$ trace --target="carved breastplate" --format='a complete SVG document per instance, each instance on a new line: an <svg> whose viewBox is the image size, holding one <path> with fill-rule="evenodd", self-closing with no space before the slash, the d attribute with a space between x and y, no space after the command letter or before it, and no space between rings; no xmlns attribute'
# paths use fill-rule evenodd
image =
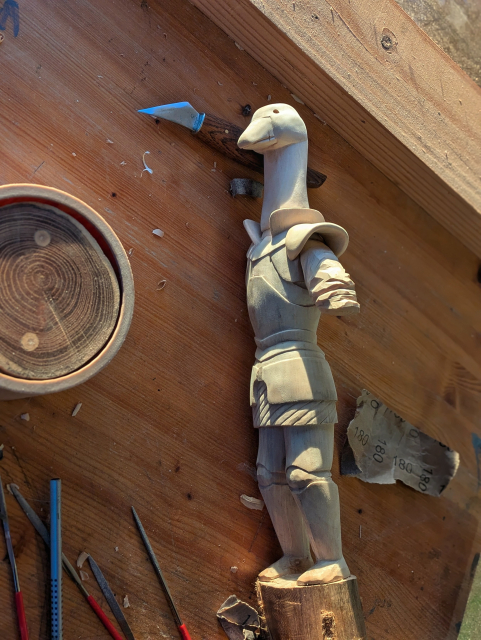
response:
<svg viewBox="0 0 481 640"><path fill-rule="evenodd" d="M254 246L249 250L246 279L248 312L253 327L257 346L262 349L287 341L297 341L317 343L316 332L320 317L320 310L314 305L310 293L306 290L300 259L289 260L286 253L285 239L278 236L272 240L266 237L259 245Z"/></svg>

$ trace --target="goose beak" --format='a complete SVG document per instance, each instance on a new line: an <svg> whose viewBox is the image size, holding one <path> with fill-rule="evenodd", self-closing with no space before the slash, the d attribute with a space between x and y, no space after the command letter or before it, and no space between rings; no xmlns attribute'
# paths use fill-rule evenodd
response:
<svg viewBox="0 0 481 640"><path fill-rule="evenodd" d="M272 121L270 117L264 117L253 120L237 141L239 148L249 150L253 150L260 153L270 148L277 142L272 125Z"/></svg>

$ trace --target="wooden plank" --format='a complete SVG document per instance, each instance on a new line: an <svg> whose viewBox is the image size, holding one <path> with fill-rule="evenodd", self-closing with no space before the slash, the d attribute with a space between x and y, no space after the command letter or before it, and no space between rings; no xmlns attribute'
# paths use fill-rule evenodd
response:
<svg viewBox="0 0 481 640"><path fill-rule="evenodd" d="M368 0L346 0L294 2L287 0L192 0L207 15L371 162L477 255L481 258L481 90L404 12L394 0L384 0L375 4Z"/></svg>
<svg viewBox="0 0 481 640"><path fill-rule="evenodd" d="M260 496L252 473L257 444L248 405L248 384L255 348L246 311L244 282L245 254L249 244L241 220L260 217L260 202L228 195L230 178L250 176L249 171L211 151L184 129L137 115L136 108L188 99L197 108L246 127L241 108L250 103L253 111L267 102L288 102L299 109L310 135L310 165L329 175L324 187L310 194L310 205L349 230L351 244L342 261L357 284L362 314L352 319L323 318L318 340L331 364L338 388L340 421L336 429L336 460L361 387L366 387L406 419L461 453L461 465L456 478L440 499L428 498L403 486L370 485L333 473L341 494L343 543L346 560L358 580L370 640L453 640L467 601L471 563L481 546L478 469L471 433L478 432L481 407L481 292L477 277L479 260L330 127L322 124L265 70L186 0L167 0L151 6L124 0L46 2L27 0L21 4L20 34L14 39L9 20L1 48L2 64L0 182L30 181L65 189L94 207L111 224L129 253L136 285L136 308L127 341L110 365L86 384L56 395L0 403L0 441L6 448L0 471L4 482L15 482L45 521L48 513L48 479L58 475L63 481L65 551L72 562L83 548L93 554L120 600L127 594L132 606L124 611L137 639L177 635L169 610L157 584L130 515L133 503L147 530L177 604L193 638L225 639L214 612L231 593L254 605L256 575L281 554L266 513L245 509L239 495ZM11 496L7 498L31 638L48 638L48 560L43 546ZM65 582L65 637L95 640L108 637L72 584ZM16 638L9 563L0 561L0 602L9 604L0 618L0 638ZM107 607L90 573L88 589ZM141 172L144 151L154 173ZM166 232L162 239L151 234L156 227ZM70 413L79 401L83 405L75 418ZM29 423L19 417L28 411Z"/></svg>

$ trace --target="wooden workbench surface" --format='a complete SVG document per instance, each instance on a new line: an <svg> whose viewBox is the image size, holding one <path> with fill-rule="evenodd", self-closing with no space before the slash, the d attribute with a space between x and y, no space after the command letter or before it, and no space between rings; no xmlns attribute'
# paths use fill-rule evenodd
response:
<svg viewBox="0 0 481 640"><path fill-rule="evenodd" d="M460 453L462 466L442 498L430 498L403 486L370 485L333 473L340 489L345 557L359 581L369 640L435 640L454 637L467 600L470 568L481 547L479 486L481 479L472 433L481 434L481 290L478 281L479 260L419 207L302 104L186 0L20 1L20 30L14 38L12 16L7 20L0 52L1 183L31 182L63 189L93 206L116 231L130 256L136 287L136 308L128 339L112 363L91 381L73 390L36 399L3 402L0 407L0 443L6 445L0 471L4 483L15 482L43 517L47 519L49 478L63 478L64 551L72 561L85 549L98 561L120 601L127 595L131 606L124 611L138 640L178 636L133 523L129 506L135 505L154 546L179 609L194 639L225 638L214 614L231 593L255 605L254 583L257 573L281 554L266 512L247 510L239 501L240 493L260 497L253 473L257 435L251 425L247 386L255 349L246 309L244 285L245 252L249 244L241 220L260 217L260 201L230 197L228 190L232 177L259 177L210 150L183 128L135 113L137 109L182 100L246 127L241 108L250 103L253 111L268 101L292 103L306 121L310 139L310 166L329 175L325 186L309 193L311 206L348 229L352 244L342 261L356 282L363 313L359 317L322 319L318 339L332 366L339 392L338 454L361 389L367 388L403 417ZM42 543L11 496L6 495L31 638L49 638L48 557ZM64 579L65 638L91 640L109 637L75 588ZM1 540L0 547L0 638L17 639L10 569ZM87 567L89 591L108 609ZM154 173L142 172L143 152ZM166 233L162 239L151 232L158 227ZM75 417L70 416L78 401L83 405Z"/></svg>

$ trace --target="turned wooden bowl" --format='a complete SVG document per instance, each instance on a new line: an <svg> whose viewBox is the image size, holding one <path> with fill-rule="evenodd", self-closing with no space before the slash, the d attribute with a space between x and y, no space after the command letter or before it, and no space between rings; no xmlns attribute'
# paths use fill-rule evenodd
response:
<svg viewBox="0 0 481 640"><path fill-rule="evenodd" d="M128 257L118 238L103 218L85 203L66 193L52 188L26 184L0 186L0 400L27 397L61 391L86 381L102 369L117 353L127 334L132 318L134 302L134 284Z"/></svg>

